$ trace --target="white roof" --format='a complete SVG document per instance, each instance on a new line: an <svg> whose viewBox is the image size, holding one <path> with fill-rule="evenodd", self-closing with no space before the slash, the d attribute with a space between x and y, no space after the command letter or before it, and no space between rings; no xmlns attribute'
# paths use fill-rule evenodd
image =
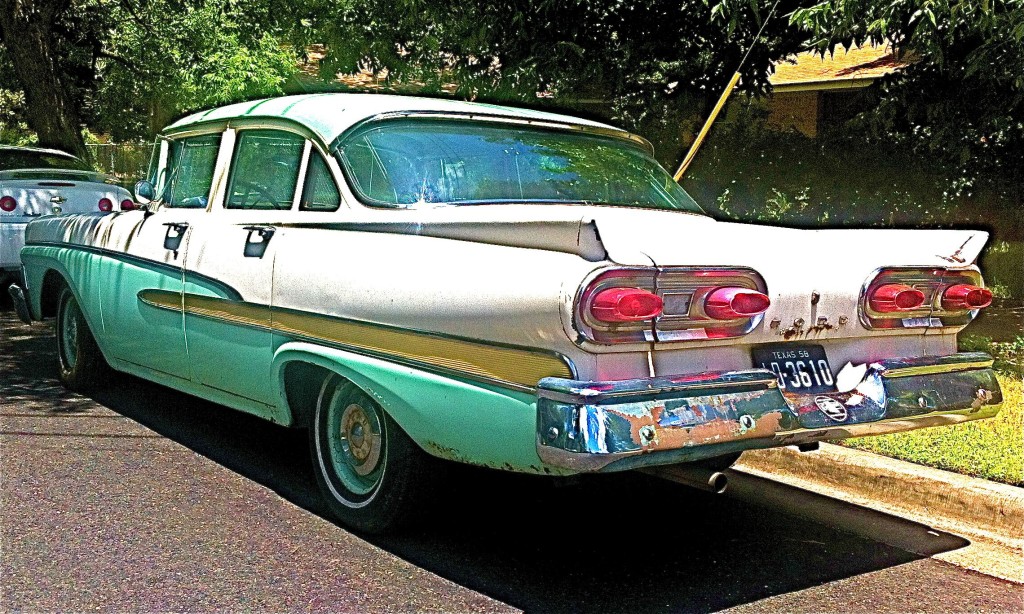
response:
<svg viewBox="0 0 1024 614"><path fill-rule="evenodd" d="M189 115L168 126L167 131L172 131L208 121L223 121L239 118L263 118L286 119L302 124L315 133L326 143L330 143L347 129L363 120L380 114L408 112L419 113L428 112L498 116L514 119L564 124L610 130L626 136L627 132L604 124L558 114L494 105L446 99L363 93L324 93L279 97L233 104Z"/></svg>

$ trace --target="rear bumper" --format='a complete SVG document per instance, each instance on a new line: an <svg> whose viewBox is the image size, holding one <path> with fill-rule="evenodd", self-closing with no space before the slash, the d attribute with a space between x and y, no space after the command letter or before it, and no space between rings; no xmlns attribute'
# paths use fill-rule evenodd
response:
<svg viewBox="0 0 1024 614"><path fill-rule="evenodd" d="M947 356L883 360L868 365L859 383L850 391L800 395L781 392L773 372L761 369L607 382L587 382L555 378L542 379L538 388L538 453L545 464L576 471L610 471L696 460L748 449L764 448L901 431L992 417L1001 409L1002 394L992 368L992 357L982 353L961 353Z"/></svg>

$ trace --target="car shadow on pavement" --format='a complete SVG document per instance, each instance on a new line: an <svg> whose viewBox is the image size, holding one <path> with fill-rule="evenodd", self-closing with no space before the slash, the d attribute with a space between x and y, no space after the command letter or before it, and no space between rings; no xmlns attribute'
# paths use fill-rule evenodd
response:
<svg viewBox="0 0 1024 614"><path fill-rule="evenodd" d="M768 481L735 474L734 496L716 496L646 475L632 473L561 480L451 465L446 486L437 490L435 503L415 527L393 536L360 536L409 562L461 585L527 611L645 611L656 610L713 611L902 564L967 545L967 540L926 526ZM126 375L115 375L115 385L90 395L92 400L264 486L309 512L328 518L313 477L305 435ZM56 383L48 328L39 325L19 334L6 313L0 313L5 337L0 337L0 373L4 373L3 394L14 393L21 411L74 411L92 402L64 390Z"/></svg>

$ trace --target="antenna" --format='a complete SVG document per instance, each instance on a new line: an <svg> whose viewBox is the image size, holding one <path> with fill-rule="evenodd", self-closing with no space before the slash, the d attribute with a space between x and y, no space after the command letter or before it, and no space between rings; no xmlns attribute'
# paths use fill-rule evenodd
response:
<svg viewBox="0 0 1024 614"><path fill-rule="evenodd" d="M720 112L740 78L740 70L748 58L754 46L760 38L767 24L772 17L778 5L781 0L776 0L761 26L753 41L747 49L728 84L722 93L716 104L673 177L676 182L680 180L688 168Z"/></svg>

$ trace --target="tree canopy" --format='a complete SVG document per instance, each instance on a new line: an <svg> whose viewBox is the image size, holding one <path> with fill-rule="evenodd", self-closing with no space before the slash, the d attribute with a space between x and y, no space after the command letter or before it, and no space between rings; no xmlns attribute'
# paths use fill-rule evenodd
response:
<svg viewBox="0 0 1024 614"><path fill-rule="evenodd" d="M457 83L459 96L534 104L597 100L612 107L620 121L635 128L652 118L663 122L670 111L702 104L708 91L713 96L730 77L768 10L754 2L711 3L706 0L654 0L642 4L611 0L523 0L514 3L407 0L256 0L244 3L233 0L0 0L0 11L12 12L23 21L0 28L16 78L5 87L26 93L25 116L41 142L66 146L72 131L47 131L36 109L45 108L71 126L83 123L119 138L150 134L176 115L193 109L302 87L294 79L297 60L311 43L322 43L327 51L321 65L324 82L310 87L326 88L337 72L387 69L392 79L420 82L425 92L438 91L443 83ZM743 71L747 88L764 90L771 59L800 48L796 27L779 18L773 20ZM43 34L34 47L23 49L9 43L26 24ZM60 104L43 96L60 97L62 92L69 100ZM45 73L51 77L32 80L30 76Z"/></svg>
<svg viewBox="0 0 1024 614"><path fill-rule="evenodd" d="M667 162L680 153L687 133L731 76L774 3L751 0L533 0L460 2L441 0L0 0L0 100L5 101L0 131L22 120L38 135L39 142L82 153L81 125L119 139L149 136L181 113L226 102L293 91L331 88L334 75L363 69L386 70L391 80L419 83L428 94L455 83L457 96L532 105L553 105L583 113L600 109L620 124L679 147L660 153ZM981 176L1022 184L1019 160L1024 159L1024 0L824 0L820 2L783 0L742 70L742 89L765 92L772 61L809 46L825 54L849 42L886 41L915 58L913 65L882 83L874 110L858 119L860 131L944 159L956 168L955 189L970 190ZM298 78L298 63L313 43L324 46L320 83Z"/></svg>
<svg viewBox="0 0 1024 614"><path fill-rule="evenodd" d="M19 109L41 144L85 155L81 124L119 139L149 136L178 115L191 110L259 96L283 93L283 84L297 71L295 50L282 44L281 31L266 15L266 4L229 0L0 0L0 34L6 53L0 55L0 88L25 95Z"/></svg>
<svg viewBox="0 0 1024 614"><path fill-rule="evenodd" d="M1024 0L983 0L975 2L956 0L829 0L792 12L791 21L810 35L809 44L826 54L838 45L869 41L888 42L914 60L910 67L895 74L881 84L877 107L857 121L857 127L877 139L900 141L923 155L945 162L955 170L952 188L957 193L971 192L981 183L996 184L997 190L1016 192L1010 197L1020 203L1024 172L1021 162L1024 158Z"/></svg>

